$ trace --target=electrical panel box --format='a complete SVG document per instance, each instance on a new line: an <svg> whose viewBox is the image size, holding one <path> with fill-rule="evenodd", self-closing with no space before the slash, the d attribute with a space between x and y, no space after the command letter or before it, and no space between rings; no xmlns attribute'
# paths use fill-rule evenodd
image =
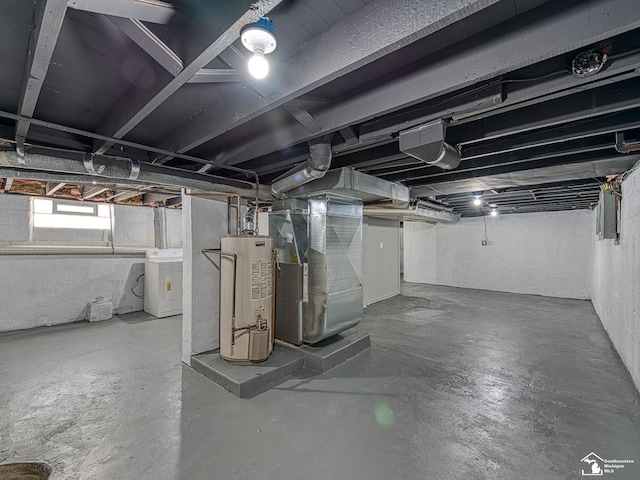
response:
<svg viewBox="0 0 640 480"><path fill-rule="evenodd" d="M608 239L615 239L618 237L617 224L617 200L615 192L609 189L601 189L596 214L596 231L599 240Z"/></svg>

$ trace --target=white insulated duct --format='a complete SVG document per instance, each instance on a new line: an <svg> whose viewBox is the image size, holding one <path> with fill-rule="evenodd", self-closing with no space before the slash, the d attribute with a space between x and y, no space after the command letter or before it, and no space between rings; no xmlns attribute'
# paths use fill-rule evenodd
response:
<svg viewBox="0 0 640 480"><path fill-rule="evenodd" d="M271 193L275 198L284 199L288 191L305 184L313 180L323 178L331 164L332 155L331 146L331 137L327 136L314 142L310 142L310 154L309 159L293 168L288 171L274 180L271 186Z"/></svg>
<svg viewBox="0 0 640 480"><path fill-rule="evenodd" d="M459 164L461 159L460 153L458 149L444 142L446 128L442 120L439 119L402 132L399 137L399 147L400 151L425 163L439 167L448 170L456 168Z"/></svg>

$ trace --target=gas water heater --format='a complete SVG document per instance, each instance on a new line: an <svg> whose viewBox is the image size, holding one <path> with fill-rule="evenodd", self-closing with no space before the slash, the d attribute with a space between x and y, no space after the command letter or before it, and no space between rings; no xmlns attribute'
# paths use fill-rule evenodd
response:
<svg viewBox="0 0 640 480"><path fill-rule="evenodd" d="M223 359L236 364L249 364L266 360L273 350L274 328L273 322L274 308L274 271L275 257L272 238L267 236L249 235L231 235L222 237L220 253L220 354Z"/></svg>

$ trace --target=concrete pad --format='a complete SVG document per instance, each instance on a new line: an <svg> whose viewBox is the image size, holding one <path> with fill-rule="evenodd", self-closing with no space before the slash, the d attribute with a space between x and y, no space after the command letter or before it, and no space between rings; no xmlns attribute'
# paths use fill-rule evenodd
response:
<svg viewBox="0 0 640 480"><path fill-rule="evenodd" d="M257 364L241 366L230 364L221 358L218 350L192 356L191 365L194 369L241 398L246 398L253 393L277 382L292 373L304 368L304 357L298 352L276 345L272 354L266 361Z"/></svg>
<svg viewBox="0 0 640 480"><path fill-rule="evenodd" d="M301 347L279 343L275 345L274 351L267 361L258 364L241 366L228 363L219 356L219 349L192 356L190 364L193 368L240 398L247 398L259 391L276 384L287 376L305 368L321 373L326 372L358 354L370 346L370 334L350 330L334 336L315 345L305 345Z"/></svg>
<svg viewBox="0 0 640 480"><path fill-rule="evenodd" d="M370 347L370 334L349 330L314 345L304 345L300 347L287 346L285 347L296 351L304 355L305 367L321 373L323 373L333 368L351 358Z"/></svg>

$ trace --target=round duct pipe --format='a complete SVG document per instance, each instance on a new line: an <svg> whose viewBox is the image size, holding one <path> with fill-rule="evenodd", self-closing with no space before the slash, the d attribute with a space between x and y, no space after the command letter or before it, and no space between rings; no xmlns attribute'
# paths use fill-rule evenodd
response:
<svg viewBox="0 0 640 480"><path fill-rule="evenodd" d="M271 193L276 198L282 199L286 198L286 192L305 184L313 180L324 177L330 166L332 157L331 144L331 137L329 136L310 144L310 154L309 159L293 168L287 172L275 179L271 186Z"/></svg>

